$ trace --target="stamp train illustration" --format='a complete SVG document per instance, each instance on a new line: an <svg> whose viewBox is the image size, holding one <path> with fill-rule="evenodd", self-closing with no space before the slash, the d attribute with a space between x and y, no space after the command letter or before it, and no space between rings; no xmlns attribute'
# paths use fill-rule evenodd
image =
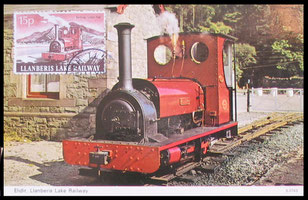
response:
<svg viewBox="0 0 308 200"><path fill-rule="evenodd" d="M54 27L55 33L55 39L51 42L49 47L49 51L47 52L42 53L42 58L49 61L61 61L68 60L78 53L83 50L83 44L81 39L81 35L82 29L78 26L70 26L69 28L65 27L63 27L60 31L59 29L59 25L55 23Z"/></svg>

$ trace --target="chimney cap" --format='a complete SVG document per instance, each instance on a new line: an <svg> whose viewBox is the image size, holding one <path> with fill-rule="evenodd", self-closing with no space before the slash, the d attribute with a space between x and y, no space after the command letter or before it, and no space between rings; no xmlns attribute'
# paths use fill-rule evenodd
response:
<svg viewBox="0 0 308 200"><path fill-rule="evenodd" d="M113 26L118 29L119 28L124 28L122 29L127 28L133 28L136 26L127 22L122 22L120 23L119 23Z"/></svg>

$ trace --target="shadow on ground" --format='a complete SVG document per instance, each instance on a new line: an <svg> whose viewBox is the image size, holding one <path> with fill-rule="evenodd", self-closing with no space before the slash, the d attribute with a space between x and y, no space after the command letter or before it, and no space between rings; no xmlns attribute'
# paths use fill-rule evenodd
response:
<svg viewBox="0 0 308 200"><path fill-rule="evenodd" d="M63 161L56 161L40 163L26 159L15 156L8 156L10 157L6 157L3 159L9 160L13 160L19 162L25 163L29 166L34 166L38 167L38 171L42 173L39 174L30 176L28 178L53 186L63 186L74 185L79 186L93 184L99 184L98 179L97 179L93 177L86 177L78 175L78 168L80 167L72 166L67 164ZM27 176L26 173L25 176Z"/></svg>
<svg viewBox="0 0 308 200"><path fill-rule="evenodd" d="M66 164L63 160L61 161L56 161L40 163L26 159L15 156L9 156L4 158L7 160L13 160L19 162L25 163L29 166L34 166L38 167L38 171L42 173L30 176L28 178L47 184L53 186L112 186L116 186L135 185L136 186L144 184L142 177L137 176L134 174L112 173L104 172L101 177L96 176L83 176L79 175L79 167Z"/></svg>

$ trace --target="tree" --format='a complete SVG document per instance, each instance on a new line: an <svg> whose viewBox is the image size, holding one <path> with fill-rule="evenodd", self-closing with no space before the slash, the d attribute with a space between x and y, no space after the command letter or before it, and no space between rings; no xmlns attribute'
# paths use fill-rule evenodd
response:
<svg viewBox="0 0 308 200"><path fill-rule="evenodd" d="M232 27L224 24L223 20L219 21L214 21L212 20L215 15L215 10L214 6L208 5L185 4L181 5L178 4L174 5L166 5L166 8L168 11L176 13L177 16L179 20L180 28L181 32L201 32L205 31L217 33L225 33L225 34L229 33L232 29ZM233 16L229 16L230 19Z"/></svg>
<svg viewBox="0 0 308 200"><path fill-rule="evenodd" d="M238 43L240 44L236 44L235 49L236 47L236 68L237 80L241 80L239 79L242 78L243 70L244 70L250 66L251 64L255 64L256 62L255 55L256 57L256 52L255 47L252 46L246 43Z"/></svg>
<svg viewBox="0 0 308 200"><path fill-rule="evenodd" d="M302 74L304 70L303 57L303 35L299 34L293 41L289 40L281 39L283 40L276 40L271 46L273 50L274 53L280 57L279 62L276 66L278 70L279 69L285 71L287 75L290 79L291 76L298 75Z"/></svg>
<svg viewBox="0 0 308 200"><path fill-rule="evenodd" d="M178 5L166 5L166 9L175 13L180 22L180 28L182 32L187 32L196 31L201 32L206 31L216 33L222 33L229 34L238 38L237 56L244 55L238 61L239 65L237 66L238 74L244 79L251 76L256 87L262 86L262 80L264 76L284 77L288 77L296 75L302 76L304 68L303 61L303 39L302 35L296 36L303 33L303 5L283 5L249 4L245 5L227 4L223 5L205 4L188 4ZM248 55L247 61L243 58Z"/></svg>
<svg viewBox="0 0 308 200"><path fill-rule="evenodd" d="M232 29L232 27L226 25L222 22L212 23L214 22L209 22L208 27L204 26L200 26L200 29L202 32L205 31L213 33L219 33L228 34Z"/></svg>

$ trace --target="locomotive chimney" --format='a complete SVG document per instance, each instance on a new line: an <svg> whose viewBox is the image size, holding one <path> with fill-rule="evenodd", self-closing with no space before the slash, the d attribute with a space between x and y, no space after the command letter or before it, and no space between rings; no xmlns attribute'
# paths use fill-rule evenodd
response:
<svg viewBox="0 0 308 200"><path fill-rule="evenodd" d="M127 90L132 90L133 88L132 81L132 77L131 56L131 29L135 26L129 23L120 23L113 26L117 29L118 33L118 43L119 63L119 88Z"/></svg>
<svg viewBox="0 0 308 200"><path fill-rule="evenodd" d="M58 24L55 24L55 41L58 41L59 40L58 35Z"/></svg>

